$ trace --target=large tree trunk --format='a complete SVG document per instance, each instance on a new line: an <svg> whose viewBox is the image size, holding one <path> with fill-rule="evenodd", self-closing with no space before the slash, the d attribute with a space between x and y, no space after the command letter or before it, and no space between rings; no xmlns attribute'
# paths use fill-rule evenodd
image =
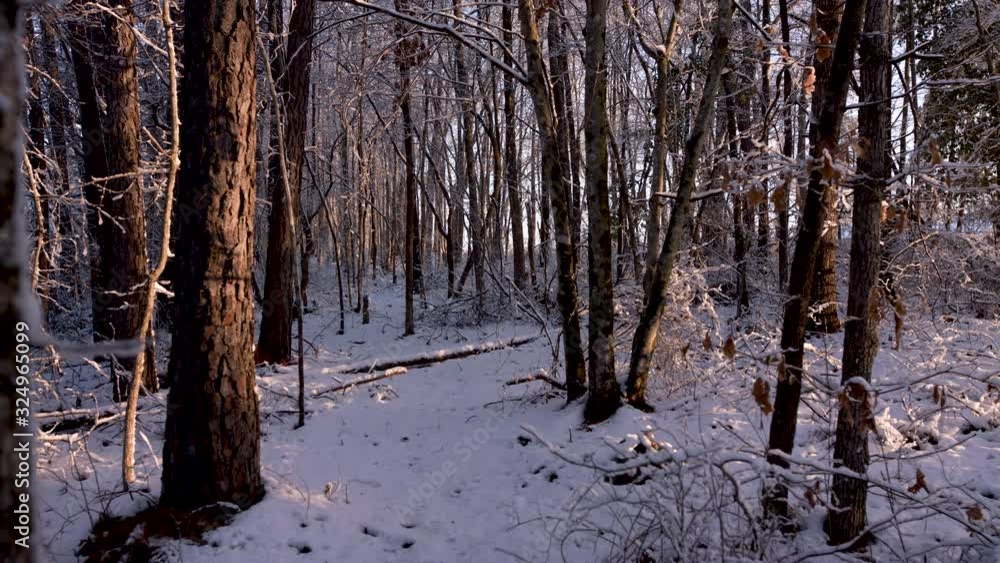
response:
<svg viewBox="0 0 1000 563"><path fill-rule="evenodd" d="M92 309L95 341L132 339L138 337L142 316L139 303L147 276L147 250L140 164L138 84L136 72L136 48L133 27L135 21L131 0L109 0L104 5L115 14L101 11L94 21L74 24L74 65L76 69L84 144L92 149L84 159L89 228L98 252L91 257ZM142 380L147 390L154 391L158 388L151 338ZM122 400L129 383L114 369L114 400ZM132 361L122 359L121 364L127 370L132 370Z"/></svg>
<svg viewBox="0 0 1000 563"><path fill-rule="evenodd" d="M563 325L563 343L566 366L567 397L570 402L586 393L586 376L580 329L579 313L577 309L576 262L571 237L569 183L565 174L567 164L560 146L565 144L559 134L558 118L549 92L536 17L531 0L518 0L520 24L527 57L528 88L532 98L539 131L541 147L542 184L553 208L558 276L558 303ZM547 208L543 202L543 228L547 219ZM544 242L547 229L543 229L542 237Z"/></svg>
<svg viewBox="0 0 1000 563"><path fill-rule="evenodd" d="M633 339L626 393L626 399L631 405L644 410L651 410L645 396L646 384L657 342L660 319L662 315L676 255L685 233L685 225L691 213L691 197L694 191L698 165L715 110L715 102L727 56L733 7L732 0L720 0L709 65L701 99L691 133L685 145L684 158L678 181L677 199L672 209L665 237L645 299L645 304Z"/></svg>
<svg viewBox="0 0 1000 563"><path fill-rule="evenodd" d="M817 140L811 151L811 171L788 283L788 298L785 307L782 329L781 348L784 352L779 369L773 417L770 428L768 450L778 450L789 455L793 449L803 377L802 369L806 323L812 288L813 275L823 225L826 219L826 208L823 204L824 193L836 179L836 159L842 118L845 110L849 77L851 73L866 0L847 0L834 54L829 82L818 107ZM770 515L783 519L788 517L787 489L783 482L769 484L764 491L765 508ZM780 467L788 467L788 462L780 455L770 454L767 460Z"/></svg>
<svg viewBox="0 0 1000 563"><path fill-rule="evenodd" d="M585 28L585 101L586 189L588 209L589 304L588 335L589 394L584 413L585 420L591 423L602 421L613 415L620 405L620 392L615 375L613 267L608 175L608 128L606 107L607 93L606 38L608 0L587 0L587 22Z"/></svg>
<svg viewBox="0 0 1000 563"><path fill-rule="evenodd" d="M838 331L841 327L837 311L838 297L836 271L838 245L837 226L838 221L837 204L837 183L831 183L824 192L823 199L825 221L822 226L821 239L815 266L815 279L810 304L814 310L807 325L809 330L830 333ZM817 121L825 90L829 85L833 62L829 45L836 41L843 5L842 0L816 0L817 37L812 38L818 47L813 60L816 82L812 100L813 118L809 131L810 145L814 146L819 142Z"/></svg>
<svg viewBox="0 0 1000 563"><path fill-rule="evenodd" d="M0 559L12 563L28 563L34 560L33 553L40 549L40 542L28 540L28 534L16 529L24 517L37 527L30 497L33 493L29 482L32 464L24 463L28 475L21 468L20 451L32 452L33 444L30 437L15 436L15 433L28 433L31 429L16 425L16 409L22 407L15 402L20 396L15 389L29 387L28 379L19 377L18 367L28 362L19 362L17 346L19 333L30 334L27 329L43 327L25 327L20 324L27 316L22 308L30 306L26 300L24 264L26 260L20 212L23 200L21 169L24 151L21 128L25 89L22 41L23 12L18 2L7 2L0 12L0 60L4 60L5 70L0 75L0 128L0 250L0 331L3 341L0 357L0 484L0 511L7 522L0 531ZM21 495L30 495L23 504ZM22 505L28 512L22 515Z"/></svg>
<svg viewBox="0 0 1000 563"><path fill-rule="evenodd" d="M286 57L284 68L276 86L282 102L275 102L277 120L276 126L284 126L285 154L273 153L271 159L286 158L284 169L289 178L283 178L282 166L272 165L269 178L271 199L266 270L260 334L256 351L256 362L289 363L292 356L292 323L297 289L295 285L295 239L298 235L294 230L290 215L298 216L309 97L310 65L312 51L313 16L316 0L300 0L293 9L289 23L288 42L281 56ZM284 186L287 179L291 202L286 196Z"/></svg>
<svg viewBox="0 0 1000 563"><path fill-rule="evenodd" d="M869 0L865 17L865 25L859 48L860 84L859 143L863 150L859 151L857 165L858 181L854 186L850 268L847 313L845 325L841 400L837 423L833 463L864 476L869 465L868 433L873 427L873 398L868 390L874 360L878 350L877 282L880 263L880 219L885 187L891 172L891 38L889 0ZM834 478L829 518L831 542L840 545L856 539L867 525L867 482L837 474Z"/></svg>
<svg viewBox="0 0 1000 563"><path fill-rule="evenodd" d="M168 400L163 461L162 505L175 508L193 509L217 502L231 502L245 509L265 494L260 472L260 427L252 351L254 330L253 299L251 287L253 212L255 201L255 46L256 32L254 3L248 0L227 0L216 2L185 2L184 82L180 100L184 119L181 147L182 166L177 187L178 227L176 297L180 314L175 322L169 370L173 381Z"/></svg>

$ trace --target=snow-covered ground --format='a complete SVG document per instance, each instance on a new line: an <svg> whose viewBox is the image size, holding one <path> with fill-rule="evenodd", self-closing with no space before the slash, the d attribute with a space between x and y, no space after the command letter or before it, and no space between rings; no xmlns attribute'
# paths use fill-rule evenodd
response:
<svg viewBox="0 0 1000 563"><path fill-rule="evenodd" d="M646 414L625 407L609 422L588 429L581 424L581 405L565 406L561 395L542 382L505 386L510 379L553 367L550 339L558 338L558 329L542 330L528 319L479 328L418 321L417 335L401 338L402 288L382 283L372 291L372 321L362 326L360 315L348 314L346 335L337 335L336 297L328 280L315 282L312 299L322 305L306 317L307 426L295 430L296 367L258 370L263 426L262 467L268 490L266 498L227 526L207 534L204 544L159 539L165 560L218 563L304 561L342 562L595 561L623 554L679 554L682 560L717 561L722 544L729 558L788 560L840 561L839 556L819 556L828 549L822 529L823 500L827 497L839 374L840 336L812 341L809 385L799 425L796 455L818 467L792 466L802 485L792 490L805 529L790 541L755 524L769 417L763 414L751 391L758 376L774 385L775 367L763 360L775 349L771 334L736 335L736 358L728 358L721 344L729 334L706 324L713 346L704 346L703 331L665 334L656 383L658 413ZM903 351L893 351L886 339L876 367L878 441L873 438L871 476L899 489L898 495L872 489L870 521L880 523L874 549L881 560L993 560L996 550L926 549L943 544L985 544L997 540L1000 450L1000 393L995 388L1000 365L990 322L959 319L950 323L910 322ZM102 513L127 514L141 510L158 496L162 439L162 396L145 400L138 451L139 492L124 494L118 491L121 422L43 442L39 454L40 517L51 557L58 562L77 561L75 550ZM364 375L335 373L337 366L444 350L527 335L541 335L529 344L412 368L392 378L319 397L312 393ZM628 339L619 342L619 363L625 365ZM927 488L914 490L918 468ZM617 477L609 482L600 468L613 469Z"/></svg>

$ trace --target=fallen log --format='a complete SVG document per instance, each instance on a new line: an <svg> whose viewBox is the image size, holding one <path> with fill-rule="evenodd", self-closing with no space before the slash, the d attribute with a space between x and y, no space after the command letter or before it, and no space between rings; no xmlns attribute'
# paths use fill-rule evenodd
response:
<svg viewBox="0 0 1000 563"><path fill-rule="evenodd" d="M536 334L531 336L519 336L506 340L488 341L454 348L421 353L397 358L368 360L331 367L323 370L323 374L342 374L365 373L386 370L399 367L406 368L418 367L453 359L458 359L508 348L515 348L537 340L541 336Z"/></svg>
<svg viewBox="0 0 1000 563"><path fill-rule="evenodd" d="M565 384L550 377L545 370L539 370L538 372L513 379L505 382L504 386L512 386L537 381L542 381L559 390L565 390Z"/></svg>
<svg viewBox="0 0 1000 563"><path fill-rule="evenodd" d="M325 389L314 392L312 397L317 397L326 394L349 389L358 385L366 384L404 374L408 372L407 368L403 367L394 367L383 371L375 373L369 376L341 384Z"/></svg>

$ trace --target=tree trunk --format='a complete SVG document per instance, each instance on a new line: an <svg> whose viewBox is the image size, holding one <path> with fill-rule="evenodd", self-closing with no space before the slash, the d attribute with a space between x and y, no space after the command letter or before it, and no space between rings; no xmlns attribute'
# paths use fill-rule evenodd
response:
<svg viewBox="0 0 1000 563"><path fill-rule="evenodd" d="M403 124L403 138L405 165L405 248L404 258L405 280L405 291L404 336L414 334L414 305L413 296L416 291L415 280L417 241L417 228L416 181L414 139L414 128L411 112L410 94L411 84L410 73L415 54L420 48L420 36L407 36L402 22L397 22L396 29L398 45L395 53L400 79L400 94L399 103ZM408 0L395 0L396 10L406 14L409 10Z"/></svg>
<svg viewBox="0 0 1000 563"><path fill-rule="evenodd" d="M826 219L822 225L821 238L815 266L815 279L810 304L814 310L807 325L809 330L828 333L837 332L841 327L837 311L838 298L836 272L838 243L837 236L838 215L837 210L837 183L830 183L823 195L824 215ZM818 144L817 118L825 90L829 85L833 61L829 45L836 41L843 3L839 0L816 0L816 19L818 36L813 38L817 48L813 59L816 81L812 102L813 118L809 132L811 146Z"/></svg>
<svg viewBox="0 0 1000 563"><path fill-rule="evenodd" d="M651 410L645 396L646 384L657 342L660 319L662 315L676 255L685 232L685 225L690 215L692 194L694 190L698 166L715 110L715 101L728 51L733 4L731 0L720 0L709 64L698 112L685 146L684 159L678 181L677 198L672 209L665 238L659 255L649 288L645 295L645 304L633 339L626 393L626 400L635 407L644 410Z"/></svg>
<svg viewBox="0 0 1000 563"><path fill-rule="evenodd" d="M802 384L802 372L805 332L821 230L826 218L826 208L823 204L823 194L836 179L835 158L838 153L840 130L847 97L848 81L853 69L853 61L865 8L866 0L847 0L834 54L829 83L818 106L817 143L812 147L810 176L788 283L788 299L785 306L782 328L781 348L784 352L779 368L773 417L771 421L768 450L779 450L789 455L793 449ZM764 506L769 515L784 519L788 518L787 489L783 482L769 484L764 491ZM770 454L767 460L780 467L787 467L788 463L780 455Z"/></svg>
<svg viewBox="0 0 1000 563"><path fill-rule="evenodd" d="M271 159L285 158L288 178L283 178L282 167L271 164L270 189L272 203L269 220L267 260L260 334L256 350L256 361L281 364L290 362L292 355L292 321L295 314L293 310L297 291L294 272L296 258L294 250L296 233L290 220L290 214L298 214L308 110L310 71L315 0L301 0L295 4L290 17L287 44L281 56L287 57L276 86L282 102L275 102L277 121L275 126L284 127L285 155L276 150ZM287 180L292 201L287 200L283 186Z"/></svg>
<svg viewBox="0 0 1000 563"><path fill-rule="evenodd" d="M553 220L554 224L558 275L558 291L557 298L563 325L563 343L566 366L567 395L570 402L586 393L586 376L580 329L579 313L577 309L576 262L571 237L569 183L565 174L567 164L563 157L565 153L560 146L565 144L559 134L560 130L552 99L549 94L536 17L530 0L518 0L520 24L527 57L528 88L532 98L540 136L541 150L542 182L554 212ZM547 208L543 202L543 226Z"/></svg>
<svg viewBox="0 0 1000 563"><path fill-rule="evenodd" d="M607 97L606 36L608 0L587 0L587 17L585 29L585 102L586 188L588 211L589 302L588 337L589 394L584 413L585 420L590 423L600 422L612 416L621 404L620 393L615 374L614 343L614 309L612 244L608 176L608 129L606 105Z"/></svg>
<svg viewBox="0 0 1000 563"><path fill-rule="evenodd" d="M477 306L481 308L484 296L485 284L483 265L483 223L481 214L479 189L486 187L477 185L475 169L475 140L473 136L475 111L475 104L473 100L474 82L469 79L463 48L459 45L455 51L456 67L456 95L459 99L462 111L461 123L462 133L462 149L464 153L464 172L465 186L468 191L471 253L469 259L472 263L477 295ZM455 0L453 6L454 16L458 19L462 18L461 4L459 0ZM452 195L460 202L462 193Z"/></svg>
<svg viewBox="0 0 1000 563"><path fill-rule="evenodd" d="M858 130L859 143L863 150L859 151L857 165L858 181L854 186L850 268L847 313L845 324L842 382L834 452L834 464L865 476L869 465L868 432L874 428L872 397L868 389L873 363L879 347L877 328L877 286L880 263L880 223L884 190L891 171L891 34L889 0L869 0L865 16L865 25L859 48L860 80ZM831 542L837 545L855 541L867 525L867 482L834 474L829 525Z"/></svg>
<svg viewBox="0 0 1000 563"><path fill-rule="evenodd" d="M529 281L525 265L525 257L522 208L519 172L520 163L516 132L515 79L506 73L504 79L505 155L506 172L505 176L509 199L512 240L513 274L515 285L520 289L525 290ZM511 52L514 50L512 6L504 3L501 15L504 41ZM513 66L513 56L505 52L504 61L508 66Z"/></svg>
<svg viewBox="0 0 1000 563"><path fill-rule="evenodd" d="M0 510L8 522L0 531L0 558L11 563L29 563L34 560L33 553L41 548L39 541L29 543L28 529L17 530L25 518L38 525L32 507L31 495L32 464L19 460L20 451L33 452L33 440L28 436L15 436L15 433L30 433L31 429L16 424L17 409L23 406L23 397L15 389L29 387L31 381L16 369L21 365L28 366L27 358L18 358L28 351L26 344L18 351L18 334L30 334L41 327L26 327L20 322L29 317L23 309L32 305L23 285L26 280L23 264L26 260L25 235L22 231L21 208L23 202L22 181L19 177L24 155L21 128L25 92L22 32L25 18L18 2L8 2L0 13L0 60L5 61L5 70L0 75L0 128L0 240L5 241L0 246L0 331L4 340L0 357L0 480Z"/></svg>
<svg viewBox="0 0 1000 563"><path fill-rule="evenodd" d="M736 318L741 318L749 311L748 262L749 239L752 230L748 228L748 215L752 213L749 207L746 194L734 193L732 199L734 234L734 256L736 275ZM741 155L747 159L749 150L745 142L749 140L747 118L743 117L749 110L747 97L742 94L734 96L728 73L723 79L727 99L726 106L726 135L728 139L730 161L728 165L733 167ZM741 115L738 119L736 105L740 105Z"/></svg>
<svg viewBox="0 0 1000 563"><path fill-rule="evenodd" d="M779 288L784 290L788 277L789 210L789 196L793 180L791 174L786 174L781 183L772 196L777 217L778 267ZM783 137L782 152L784 157L790 161L794 156L794 139L793 116L794 106L792 102L792 84L791 65L789 61L782 60L782 101L784 105L783 114ZM779 0L779 15L781 26L782 46L790 55L790 30L787 4L789 0Z"/></svg>
<svg viewBox="0 0 1000 563"><path fill-rule="evenodd" d="M85 146L92 146L84 161L89 226L99 252L91 257L92 304L95 341L133 339L139 335L142 313L138 305L147 276L147 250L140 164L138 84L136 72L136 48L133 28L135 20L131 0L110 0L104 5L116 15L101 11L94 21L72 25L75 31L74 62L80 99L80 114ZM155 391L158 387L155 369L155 357L150 339L143 382L147 390ZM114 400L121 401L128 388L128 380L121 376L115 366L119 360L112 358ZM125 359L119 361L126 371L132 369L132 361Z"/></svg>
<svg viewBox="0 0 1000 563"><path fill-rule="evenodd" d="M668 145L667 135L669 115L669 64L675 46L679 25L681 4L680 0L675 0L673 6L674 10L666 33L665 44L661 47L650 43L641 33L637 32L641 45L646 53L656 61L656 73L654 95L653 181L649 201L649 213L647 220L645 267L642 280L644 292L648 292L660 249L661 217L663 213L664 196L666 192L666 160ZM635 16L631 4L626 0L623 4L628 16L635 22Z"/></svg>
<svg viewBox="0 0 1000 563"><path fill-rule="evenodd" d="M230 502L246 509L265 494L260 472L260 427L252 352L254 331L253 300L251 286L253 212L255 201L255 50L256 29L254 4L248 0L229 0L218 2L185 2L184 7L184 83L180 100L185 123L182 135L182 164L177 189L178 221L176 298L179 312L174 329L170 363L173 385L169 393L165 434L161 505L191 510L217 502Z"/></svg>
<svg viewBox="0 0 1000 563"><path fill-rule="evenodd" d="M58 198L54 213L56 220L55 238L56 270L64 281L75 279L79 256L79 251L75 249L70 257L69 246L75 243L71 202L80 199L78 193L73 194L70 183L67 148L66 131L70 124L66 97L56 88L60 83L61 72L56 50L56 34L50 22L42 17L42 47L45 57L45 68L50 81L48 101L49 127L53 157L59 174L56 192Z"/></svg>

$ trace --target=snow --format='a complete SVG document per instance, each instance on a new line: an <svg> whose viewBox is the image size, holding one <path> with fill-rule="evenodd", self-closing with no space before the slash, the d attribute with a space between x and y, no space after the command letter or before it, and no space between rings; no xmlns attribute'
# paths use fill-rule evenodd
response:
<svg viewBox="0 0 1000 563"><path fill-rule="evenodd" d="M627 517L652 507L658 521L686 532L660 544L691 559L717 560L705 542L719 543L720 524L714 512L691 510L691 506L720 507L729 545L758 543L771 560L843 560L829 552L822 529L823 506L796 499L804 528L794 540L758 532L742 522L743 511L758 516L761 479L771 470L763 460L769 417L762 415L749 392L755 377L775 378L775 367L759 360L778 348L774 335L737 337L738 357L727 360L721 349L703 350L701 343L708 320L686 334L675 330L663 346L691 345L675 363L658 366L652 386L659 412L646 415L625 406L611 421L589 428L581 424L582 404L564 406L563 396L541 381L506 387L506 381L542 370L561 376L546 338L535 338L540 328L528 320L461 328L418 322L416 335L402 338L402 289L380 281L371 292L372 323L362 326L359 315L349 314L345 335L336 335L337 301L330 279L315 275L312 299L322 305L305 319L307 420L304 428L295 429L296 366L258 369L263 436L262 464L268 492L264 500L205 537L204 545L161 538L157 543L176 560L212 563L300 561L415 562L597 561L626 552ZM904 349L896 352L884 341L872 384L879 441L873 440L871 478L898 493L913 485L917 469L925 474L929 490L908 494L947 512L900 525L899 537L891 527L880 528L886 542L879 558L891 561L893 552L914 556L941 543L983 545L952 519L978 503L986 515L976 526L996 539L998 484L992 473L1000 460L999 393L986 389L1000 370L993 343L980 338L991 330L989 321L963 320L943 327L909 318ZM51 556L56 563L76 561L74 551L101 513L131 514L159 495L163 410L154 408L141 418L137 465L140 482L130 495L114 491L120 471L120 420L67 442L48 440L39 445L40 516ZM811 341L805 393L790 478L803 484L829 483L836 392L839 388L839 335ZM365 369L388 358L439 358L444 352L527 339L520 347L505 347L462 358L411 367L391 378L314 398L314 393L363 376L343 372ZM895 523L889 497L872 489L870 522ZM652 476L650 484L615 486L604 481L605 472L627 480L638 474ZM927 561L952 561L957 551L928 550ZM930 401L934 384L945 387L945 408ZM627 343L619 341L619 364L626 365ZM722 342L728 334L710 327L713 342ZM931 511L917 505L904 516ZM731 483L739 483L736 505ZM166 401L162 393L149 403Z"/></svg>

